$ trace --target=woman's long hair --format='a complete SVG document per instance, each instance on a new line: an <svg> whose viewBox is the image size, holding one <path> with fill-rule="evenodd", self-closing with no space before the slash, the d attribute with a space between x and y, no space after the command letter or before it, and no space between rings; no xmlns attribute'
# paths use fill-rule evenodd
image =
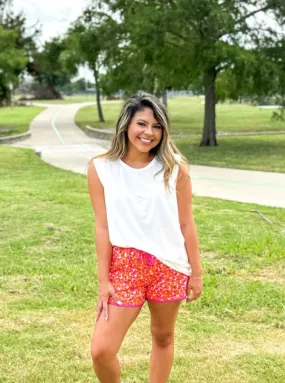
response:
<svg viewBox="0 0 285 383"><path fill-rule="evenodd" d="M110 149L106 153L93 157L90 161L96 158L106 158L112 160L117 160L122 158L127 152L128 138L127 131L131 120L136 113L148 107L152 109L155 119L159 122L162 127L162 137L160 143L155 147L150 150L150 152L155 154L163 166L162 170L164 170L164 182L167 189L169 188L169 180L175 165L178 164L187 175L188 173L189 165L187 159L183 156L170 138L170 124L167 111L164 105L153 95L142 91L139 91L126 101L120 113L116 126L116 132ZM179 153L180 159L174 155Z"/></svg>

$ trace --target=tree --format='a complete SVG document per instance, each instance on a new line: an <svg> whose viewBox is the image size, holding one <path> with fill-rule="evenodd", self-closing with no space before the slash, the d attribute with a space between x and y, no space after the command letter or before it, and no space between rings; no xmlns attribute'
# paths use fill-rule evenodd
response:
<svg viewBox="0 0 285 383"><path fill-rule="evenodd" d="M127 95L139 89L143 89L155 94L159 97L163 96L163 102L167 107L166 91L173 88L179 89L188 85L189 79L185 74L188 68L184 64L184 56L182 51L177 51L174 46L168 44L165 38L165 21L158 9L154 10L151 6L147 6L142 2L134 4L135 9L121 19L117 32L119 33L120 49L118 55L111 58L110 63L107 59L107 72L104 78L104 85L108 86L112 89L123 89ZM110 6L110 12L115 10L109 2L107 2ZM106 5L104 10L108 9ZM147 25L144 24L147 19Z"/></svg>
<svg viewBox="0 0 285 383"><path fill-rule="evenodd" d="M64 38L56 37L44 43L42 50L34 54L34 60L32 64L31 72L37 81L41 86L36 94L36 98L61 98L61 95L57 88L58 87L63 86L70 83L71 78L77 73L76 65L67 64L67 59L65 54L66 48L66 42Z"/></svg>
<svg viewBox="0 0 285 383"><path fill-rule="evenodd" d="M25 17L22 13L18 14L15 14L12 9L12 2L8 0L0 0L0 104L5 102L9 104L11 100L11 86L15 87L18 84L20 75L29 67L30 52L34 46L34 36L39 33L37 29L34 30L32 35L27 33L26 21Z"/></svg>
<svg viewBox="0 0 285 383"><path fill-rule="evenodd" d="M256 48L265 41L269 44L278 38L275 30L269 26L265 26L262 19L254 19L259 14L269 14L281 24L284 20L285 8L284 0L162 0L141 0L135 2L131 0L104 0L112 11L119 13L121 22L127 25L133 25L137 23L142 31L149 29L149 19L141 17L141 10L144 6L150 12L159 16L160 24L164 29L164 41L175 48L179 57L184 57L183 61L187 67L182 72L188 76L188 82L185 78L185 85L202 77L205 96L205 108L203 134L200 146L217 146L216 131L216 83L219 73L237 66L241 67L241 62L247 57L244 53L246 47ZM149 41L150 45L157 30L153 28L153 33ZM176 64L181 63L172 64L177 68Z"/></svg>
<svg viewBox="0 0 285 383"><path fill-rule="evenodd" d="M218 101L223 101L227 99L237 101L246 98L255 100L276 94L277 88L278 67L267 57L263 49L256 49L250 50L244 49L244 52L240 54L240 58L235 63L232 67L227 67L220 72L216 82L216 96Z"/></svg>
<svg viewBox="0 0 285 383"><path fill-rule="evenodd" d="M18 79L17 72L21 72L24 68L27 62L27 59L24 54L24 51L19 49L15 48L15 44L18 34L18 30L4 30L0 24L0 104L5 102L9 104L11 101L11 90L10 85L14 86L18 84Z"/></svg>
<svg viewBox="0 0 285 383"><path fill-rule="evenodd" d="M77 66L87 63L88 66L93 73L96 91L96 100L99 119L100 122L104 122L103 113L100 100L101 96L100 72L104 66L106 58L112 51L114 55L118 49L118 47L115 40L117 24L112 18L112 17L91 7L83 12L82 16L78 18L68 32L67 39L69 48L66 54L69 58L69 62L76 62Z"/></svg>
<svg viewBox="0 0 285 383"><path fill-rule="evenodd" d="M285 120L285 38L279 40L274 46L266 47L264 48L264 52L267 57L274 66L276 70L274 74L271 78L271 82L273 85L272 93L276 98L277 103L282 107L278 111L273 113L273 118L283 121Z"/></svg>

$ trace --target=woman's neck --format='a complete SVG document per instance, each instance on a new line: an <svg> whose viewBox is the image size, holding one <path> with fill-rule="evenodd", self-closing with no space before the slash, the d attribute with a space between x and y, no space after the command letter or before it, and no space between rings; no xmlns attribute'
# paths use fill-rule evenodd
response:
<svg viewBox="0 0 285 383"><path fill-rule="evenodd" d="M136 151L129 149L126 153L122 158L122 160L128 164L133 165L143 165L147 164L152 161L156 154L148 152L145 153Z"/></svg>

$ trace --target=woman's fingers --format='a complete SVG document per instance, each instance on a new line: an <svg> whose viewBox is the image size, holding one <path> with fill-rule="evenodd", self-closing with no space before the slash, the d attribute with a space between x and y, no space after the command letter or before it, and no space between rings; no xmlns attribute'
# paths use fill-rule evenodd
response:
<svg viewBox="0 0 285 383"><path fill-rule="evenodd" d="M119 300L118 296L113 286L110 283L109 289L109 293L111 297L112 297L115 302L120 303Z"/></svg>
<svg viewBox="0 0 285 383"><path fill-rule="evenodd" d="M187 297L186 301L189 302L196 300L200 295L202 293L200 293L196 291L196 293L193 289L191 290L192 294L190 293L192 295L187 296Z"/></svg>
<svg viewBox="0 0 285 383"><path fill-rule="evenodd" d="M188 298L190 296L191 288L191 284L189 280L188 282L186 290L186 294Z"/></svg>
<svg viewBox="0 0 285 383"><path fill-rule="evenodd" d="M193 283L192 284L190 280L187 286L187 295L186 302L191 302L197 299L198 299L201 294L202 290L202 282L196 283L197 282Z"/></svg>
<svg viewBox="0 0 285 383"><path fill-rule="evenodd" d="M104 296L102 300L103 304L103 310L104 318L107 322L108 318L108 297Z"/></svg>
<svg viewBox="0 0 285 383"><path fill-rule="evenodd" d="M103 303L101 299L100 298L97 305L96 316L96 320L97 322L99 318L102 311L103 305Z"/></svg>
<svg viewBox="0 0 285 383"><path fill-rule="evenodd" d="M110 295L116 302L121 303L118 301L118 297L116 293L114 288L111 283L108 283L108 285L104 285L101 290L99 294L99 298L97 307L97 311L96 320L98 320L102 312L103 312L104 318L107 322L108 318L108 302Z"/></svg>

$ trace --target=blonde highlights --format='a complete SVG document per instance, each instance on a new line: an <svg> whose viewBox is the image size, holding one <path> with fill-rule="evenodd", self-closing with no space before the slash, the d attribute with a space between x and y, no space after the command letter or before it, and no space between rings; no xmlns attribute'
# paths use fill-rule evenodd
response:
<svg viewBox="0 0 285 383"><path fill-rule="evenodd" d="M178 164L184 172L188 175L188 171L189 165L186 158L182 155L170 137L170 124L167 110L163 104L153 95L142 91L141 90L126 101L120 113L116 126L116 132L110 149L106 153L93 157L90 161L94 158L106 158L112 160L117 160L122 158L127 152L128 140L127 130L131 120L136 113L146 108L151 108L153 112L155 119L159 122L162 127L162 137L160 142L156 147L152 148L150 152L155 154L162 165L162 170L164 170L164 182L167 189L169 189L169 181L175 165ZM179 154L180 160L174 155Z"/></svg>

